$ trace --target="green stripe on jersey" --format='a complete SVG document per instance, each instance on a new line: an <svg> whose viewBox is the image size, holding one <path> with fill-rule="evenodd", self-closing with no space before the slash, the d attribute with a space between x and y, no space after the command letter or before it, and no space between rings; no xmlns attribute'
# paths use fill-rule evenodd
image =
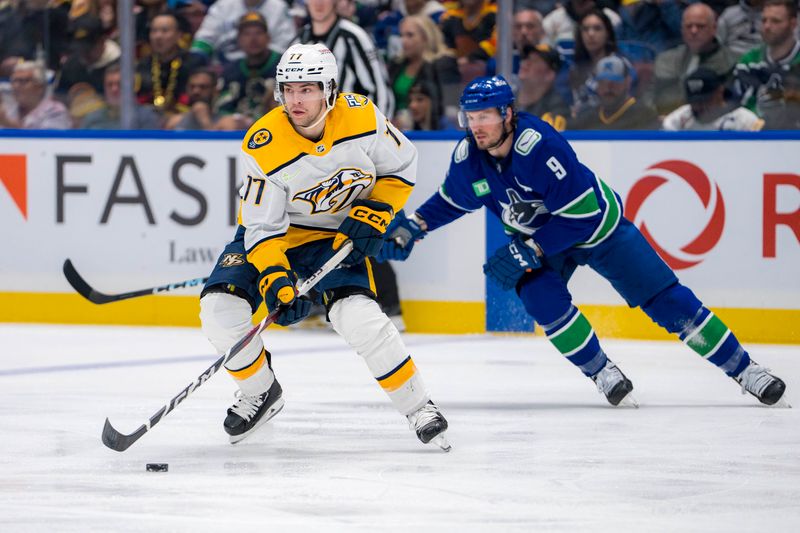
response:
<svg viewBox="0 0 800 533"><path fill-rule="evenodd" d="M593 334L592 326L579 310L578 312L569 323L562 328L549 335L548 338L555 347L565 356L569 355L573 352L582 347Z"/></svg>
<svg viewBox="0 0 800 533"><path fill-rule="evenodd" d="M569 218L584 218L593 216L600 212L600 207L594 189L590 187L579 196L569 203L560 209L553 212L553 214Z"/></svg>
<svg viewBox="0 0 800 533"><path fill-rule="evenodd" d="M717 317L712 313L706 319L694 332L687 337L684 341L690 348L703 357L707 358L713 355L723 339L726 337L729 330L725 324Z"/></svg>
<svg viewBox="0 0 800 533"><path fill-rule="evenodd" d="M581 244L575 246L579 248L591 248L603 242L617 227L622 216L621 212L621 208L613 191L607 184L598 178L602 196L606 204L605 211L601 222L596 230L589 240Z"/></svg>

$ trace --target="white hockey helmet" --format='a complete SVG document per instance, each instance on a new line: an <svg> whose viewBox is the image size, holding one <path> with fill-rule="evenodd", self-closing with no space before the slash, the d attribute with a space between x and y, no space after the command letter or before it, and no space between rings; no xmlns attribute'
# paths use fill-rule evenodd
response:
<svg viewBox="0 0 800 533"><path fill-rule="evenodd" d="M320 82L322 86L328 110L332 109L337 94L338 80L338 68L334 54L325 46L319 42L314 44L296 44L289 47L283 54L277 67L276 79L277 85L274 98L283 106L284 104L281 84L292 82Z"/></svg>

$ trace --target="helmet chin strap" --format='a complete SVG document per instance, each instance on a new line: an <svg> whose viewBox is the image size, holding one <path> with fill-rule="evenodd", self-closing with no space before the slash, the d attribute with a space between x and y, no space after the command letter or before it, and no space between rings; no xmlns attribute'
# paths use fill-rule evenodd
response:
<svg viewBox="0 0 800 533"><path fill-rule="evenodd" d="M330 104L329 99L326 99L326 108L325 112L321 114L321 115L312 125L306 126L295 126L298 128L305 130L312 130L322 122L330 112L334 106Z"/></svg>
<svg viewBox="0 0 800 533"><path fill-rule="evenodd" d="M503 132L498 141L485 149L487 152L497 148L503 144L512 132L512 129L506 129L505 124L505 120L503 126Z"/></svg>

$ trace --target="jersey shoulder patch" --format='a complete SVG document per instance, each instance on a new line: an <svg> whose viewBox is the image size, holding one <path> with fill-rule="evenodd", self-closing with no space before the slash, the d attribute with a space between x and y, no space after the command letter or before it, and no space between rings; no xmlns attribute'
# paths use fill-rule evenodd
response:
<svg viewBox="0 0 800 533"><path fill-rule="evenodd" d="M306 141L293 129L284 113L282 106L274 109L256 121L247 132L242 143L242 151L253 157L265 173L269 172L297 156L301 151L297 146L304 146Z"/></svg>
<svg viewBox="0 0 800 533"><path fill-rule="evenodd" d="M520 134L514 145L514 150L521 155L526 156L530 154L533 149L543 138L542 134L533 128L525 128Z"/></svg>
<svg viewBox="0 0 800 533"><path fill-rule="evenodd" d="M469 141L466 137L457 144L453 154L453 159L456 164L458 164L464 161L468 158L469 154Z"/></svg>
<svg viewBox="0 0 800 533"><path fill-rule="evenodd" d="M335 136L334 142L344 139L362 135L376 131L377 125L376 109L372 101L365 96L352 93L343 93L338 96L332 111Z"/></svg>

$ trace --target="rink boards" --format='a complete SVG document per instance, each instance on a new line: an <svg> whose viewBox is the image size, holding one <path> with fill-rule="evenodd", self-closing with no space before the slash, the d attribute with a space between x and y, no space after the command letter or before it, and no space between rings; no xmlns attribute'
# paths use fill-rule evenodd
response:
<svg viewBox="0 0 800 533"><path fill-rule="evenodd" d="M104 292L122 292L207 275L236 226L239 134L192 134L104 132L28 133L0 131L0 220L4 253L0 257L0 322L29 322L198 325L196 291L96 306L75 295L61 274L61 264L68 257L93 286ZM581 160L622 195L627 216L638 225L683 280L746 341L800 343L800 135L796 133L761 134L608 134L576 133L569 135ZM406 324L412 332L530 331L530 323L511 293L501 293L487 283L480 268L487 254L503 241L502 232L482 213L465 217L421 241L408 263L396 264ZM666 338L641 312L629 310L606 282L589 271L580 271L571 283L575 299L601 334L623 337ZM414 208L437 189L445 174L457 136L434 133L412 137L420 152L418 184L408 204Z"/></svg>

